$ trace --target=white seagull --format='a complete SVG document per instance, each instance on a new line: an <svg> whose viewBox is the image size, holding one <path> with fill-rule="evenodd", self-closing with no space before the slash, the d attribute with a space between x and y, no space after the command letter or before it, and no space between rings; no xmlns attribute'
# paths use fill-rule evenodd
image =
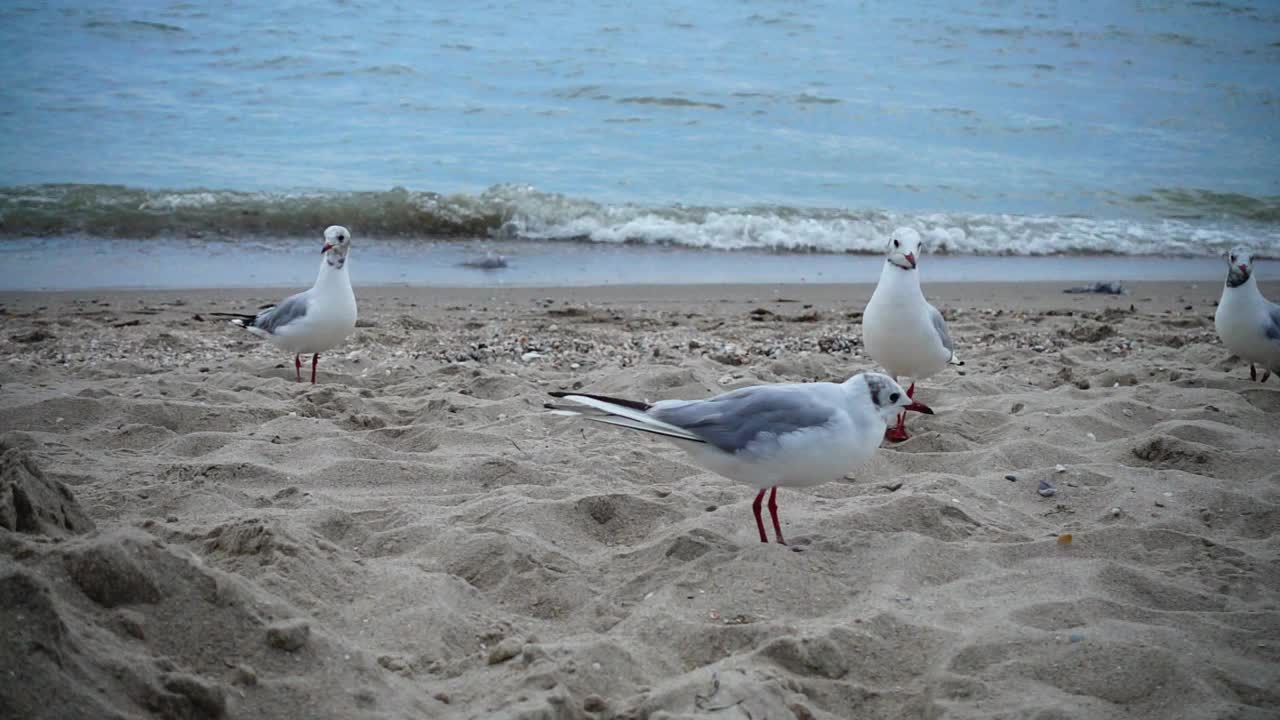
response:
<svg viewBox="0 0 1280 720"><path fill-rule="evenodd" d="M1249 362L1251 379L1258 380L1255 363L1263 366L1262 382L1266 382L1272 372L1280 374L1280 305L1270 302L1261 294L1252 270L1252 256L1247 250L1236 248L1228 253L1228 271L1224 288L1215 316L1215 329L1224 346L1234 354Z"/></svg>
<svg viewBox="0 0 1280 720"><path fill-rule="evenodd" d="M888 421L905 409L932 414L930 408L911 400L897 383L881 373L862 373L840 383L773 384L745 387L704 400L664 400L653 404L575 392L549 393L576 405L547 405L559 415L580 415L595 421L660 435L689 454L696 463L717 474L759 488L753 507L761 542L768 542L760 510L766 490L771 490L768 503L777 542L785 545L779 524L776 499L777 487L807 487L836 480L868 460L881 443Z"/></svg>
<svg viewBox="0 0 1280 720"><path fill-rule="evenodd" d="M357 306L347 266L351 234L345 227L334 225L324 231L323 257L317 278L313 286L255 314L209 313L215 316L230 317L232 323L295 354L296 381L301 382L301 354L312 354L311 384L316 384L316 370L319 354L340 344L354 329L357 318Z"/></svg>
<svg viewBox="0 0 1280 720"><path fill-rule="evenodd" d="M920 235L911 228L899 228L891 234L887 258L876 288L865 309L863 317L863 343L870 357L896 380L903 375L913 379L906 392L908 397L914 397L915 383L942 371L948 364L964 364L955 355L953 344L941 313L926 300L921 289L917 265L922 248ZM896 443L910 438L905 429L905 412L898 416L897 426L885 432L885 438Z"/></svg>

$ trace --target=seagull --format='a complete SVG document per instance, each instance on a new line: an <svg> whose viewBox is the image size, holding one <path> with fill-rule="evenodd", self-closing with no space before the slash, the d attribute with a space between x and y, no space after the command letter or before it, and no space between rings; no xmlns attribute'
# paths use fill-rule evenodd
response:
<svg viewBox="0 0 1280 720"><path fill-rule="evenodd" d="M319 354L340 344L354 329L357 318L357 306L347 267L351 234L347 228L335 224L324 231L323 259L314 285L309 289L291 296L254 314L214 313L209 315L233 318L230 322L295 354L296 381L301 382L301 354L312 354L311 384L316 384L316 370Z"/></svg>
<svg viewBox="0 0 1280 720"><path fill-rule="evenodd" d="M546 406L558 415L582 416L595 421L655 434L683 449L697 464L719 475L760 489L752 505L761 542L769 542L760 511L766 491L770 491L768 504L777 543L785 545L777 515L777 487L806 487L836 480L869 459L880 444L889 419L906 410L933 414L927 406L911 400L897 383L881 373L861 373L841 383L825 382L747 386L704 400L664 400L653 404L584 393L552 391L551 396L575 404L571 406L550 403Z"/></svg>
<svg viewBox="0 0 1280 720"><path fill-rule="evenodd" d="M1255 363L1263 366L1262 382L1266 382L1273 372L1280 374L1280 305L1268 301L1261 293L1252 272L1252 255L1246 250L1237 247L1228 253L1228 271L1223 291L1215 316L1215 329L1224 346L1234 354L1249 362L1251 379L1259 380Z"/></svg>
<svg viewBox="0 0 1280 720"><path fill-rule="evenodd" d="M891 234L888 255L877 286L865 309L863 317L863 343L870 357L887 371L896 382L899 376L908 376L913 380L906 392L908 398L914 397L915 383L936 374L950 364L963 365L954 352L954 346L941 313L926 301L921 289L917 265L922 246L919 234L911 228L899 228ZM900 442L910 438L905 429L905 413L900 413L895 427L886 431L885 438L893 442Z"/></svg>

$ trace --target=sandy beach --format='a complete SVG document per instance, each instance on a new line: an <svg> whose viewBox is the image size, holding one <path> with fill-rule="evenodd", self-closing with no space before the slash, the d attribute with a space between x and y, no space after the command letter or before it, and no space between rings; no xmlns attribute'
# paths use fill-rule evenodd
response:
<svg viewBox="0 0 1280 720"><path fill-rule="evenodd" d="M276 301L278 290L0 293L0 708L14 718L913 718L1277 718L1280 697L1280 377L1259 385L1219 344L1212 319L1220 283L1133 283L1125 296L1062 294L1067 284L925 284L947 317L965 366L929 379L919 394L938 414L910 417L911 441L885 449L842 481L778 494L788 547L757 542L750 488L701 470L662 440L545 414L546 391L577 388L646 400L705 396L750 383L841 379L873 366L861 351L860 316L871 285L714 285L508 290L357 287L362 320L344 348L319 360L320 384L295 384L292 358L209 314Z"/></svg>

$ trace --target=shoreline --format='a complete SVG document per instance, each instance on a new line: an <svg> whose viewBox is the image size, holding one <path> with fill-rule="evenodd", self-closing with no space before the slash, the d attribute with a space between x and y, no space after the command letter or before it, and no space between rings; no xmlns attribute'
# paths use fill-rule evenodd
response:
<svg viewBox="0 0 1280 720"><path fill-rule="evenodd" d="M712 250L660 246L476 241L423 243L356 240L351 265L355 287L513 287L544 288L606 285L811 284L876 282L884 259L878 254L783 253L751 250ZM203 286L217 288L308 287L314 279L318 246L310 241L290 241L277 244L86 240L58 242L0 243L0 259L7 271L0 281L0 291L31 291L135 289L140 290L191 289L194 268ZM1026 256L984 255L926 255L921 262L925 282L1069 281L1073 283L1155 281L1219 281L1225 272L1223 259L1212 257L1093 255ZM1280 278L1280 260L1258 260L1255 266L1261 277ZM500 256L506 267L482 270L465 265Z"/></svg>

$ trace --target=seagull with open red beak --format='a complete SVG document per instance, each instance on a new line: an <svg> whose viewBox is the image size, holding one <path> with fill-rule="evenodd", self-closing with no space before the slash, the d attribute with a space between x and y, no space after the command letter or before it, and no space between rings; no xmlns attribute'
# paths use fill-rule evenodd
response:
<svg viewBox="0 0 1280 720"><path fill-rule="evenodd" d="M761 511L766 495L776 543L785 544L778 515L777 492L779 487L809 487L838 480L867 462L881 444L887 423L905 410L932 414L932 409L908 397L898 384L881 373L861 373L841 383L823 382L772 384L744 387L706 399L685 400L671 399L649 402L578 392L551 392L552 396L565 402L547 406L558 415L581 416L594 421L655 435L683 449L697 464L721 476L752 486L758 490L752 506L760 541L769 542Z"/></svg>
<svg viewBox="0 0 1280 720"><path fill-rule="evenodd" d="M295 369L297 381L302 382L302 354L312 354L311 383L315 385L319 354L340 345L354 329L357 318L357 307L347 265L351 242L351 232L343 226L333 225L325 230L321 264L314 287L289 297L275 305L264 308L255 314L208 313L212 315L232 318L230 322L295 354Z"/></svg>
<svg viewBox="0 0 1280 720"><path fill-rule="evenodd" d="M887 255L878 284L864 311L863 320L863 343L871 359L884 368L895 381L904 375L913 381L906 391L908 397L914 397L915 383L933 376L950 364L963 364L957 357L942 314L925 299L920 283L918 266L923 249L920 235L912 228L898 228L890 236ZM896 427L886 428L885 439L895 442L905 441L909 436L905 429L905 413L900 413Z"/></svg>

